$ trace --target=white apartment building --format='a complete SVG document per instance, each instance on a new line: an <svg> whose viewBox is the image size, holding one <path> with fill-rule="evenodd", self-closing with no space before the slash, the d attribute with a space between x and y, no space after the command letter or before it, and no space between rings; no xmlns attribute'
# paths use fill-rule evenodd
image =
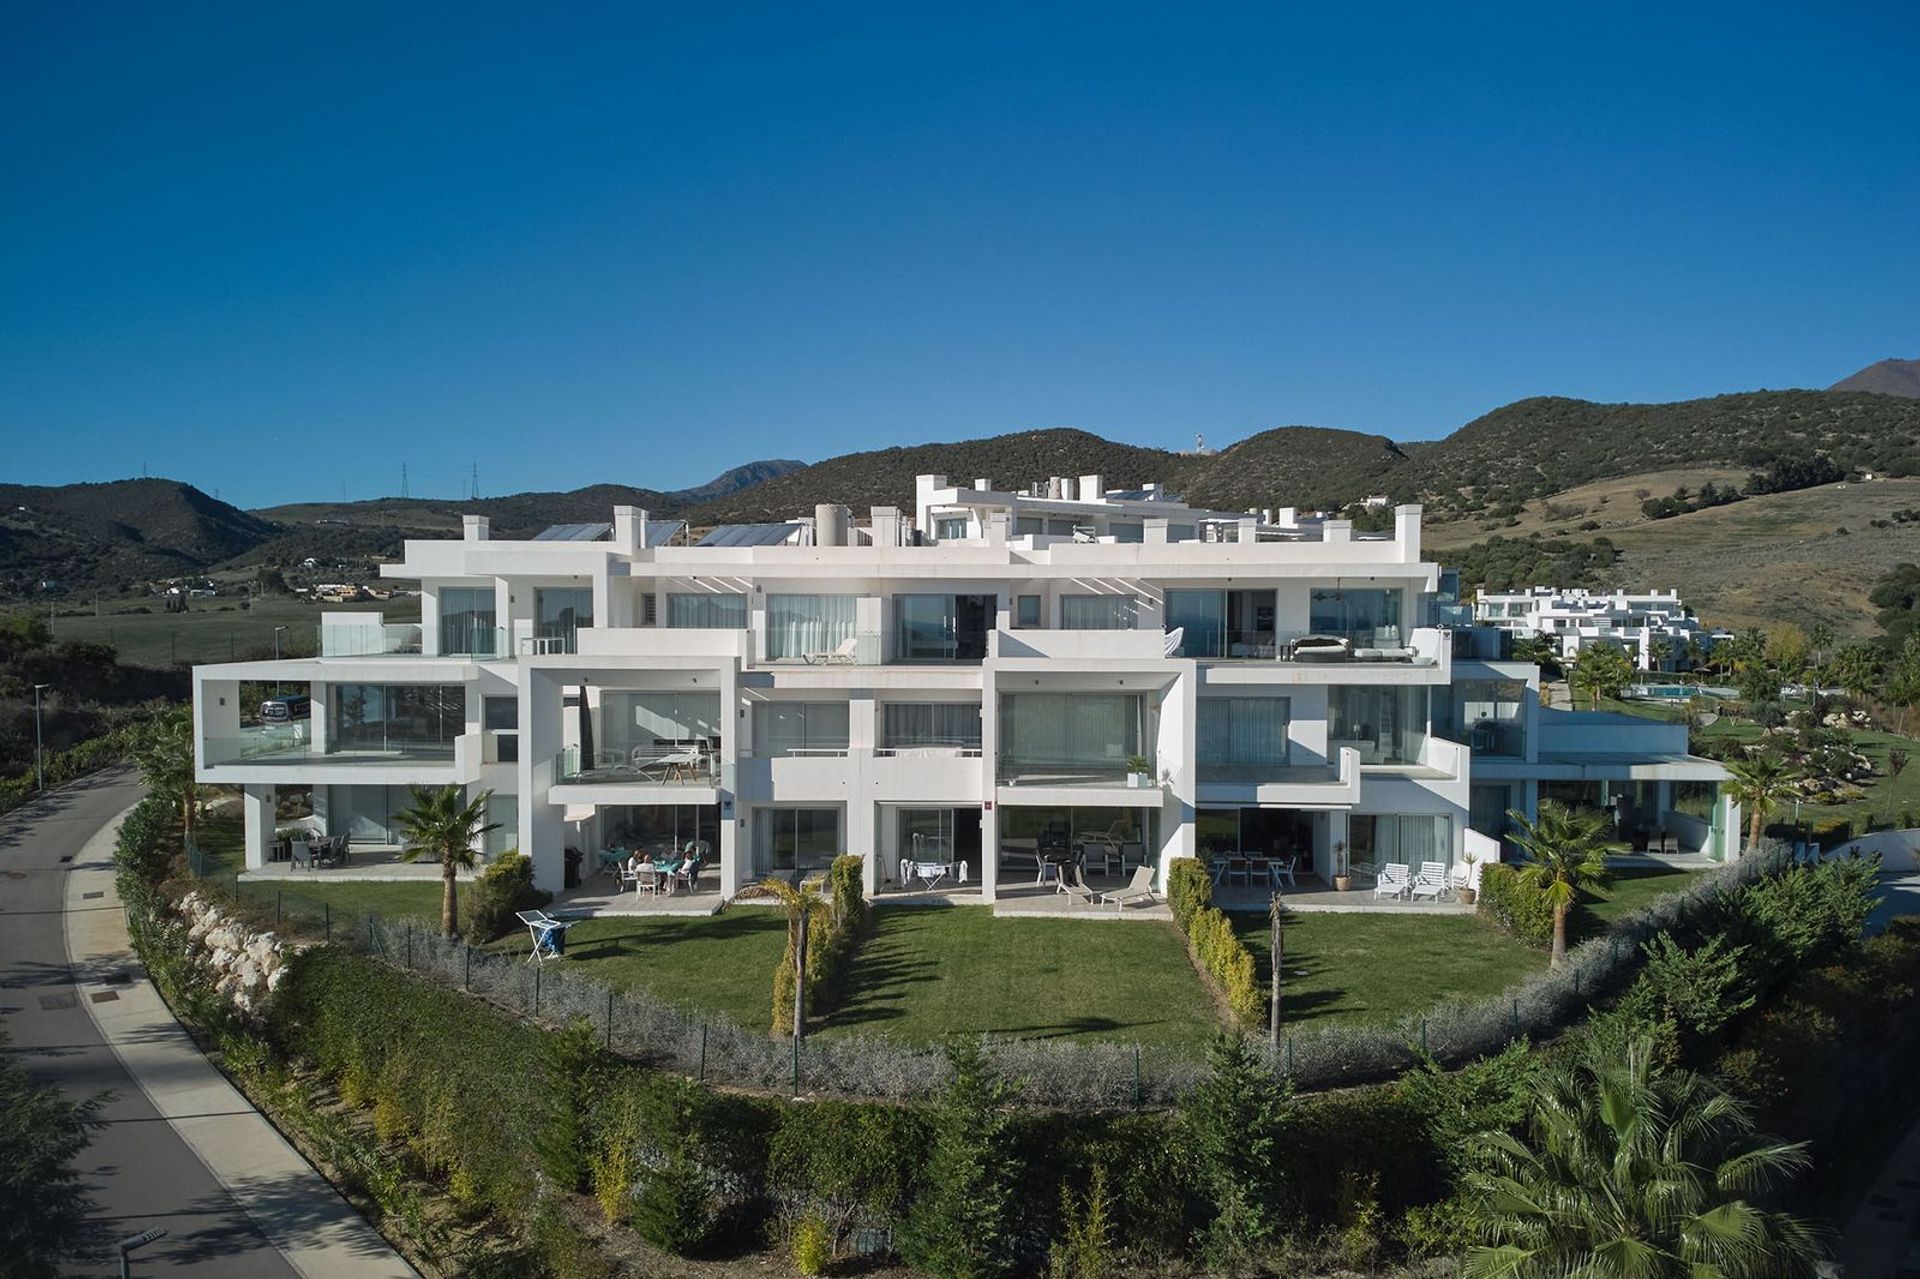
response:
<svg viewBox="0 0 1920 1279"><path fill-rule="evenodd" d="M1551 639L1563 660L1576 660L1581 650L1592 644L1606 644L1623 649L1641 670L1685 670L1690 641L1708 650L1716 639L1680 601L1676 591L1610 592L1542 587L1513 592L1478 592L1473 609L1478 624ZM1656 656L1656 641L1664 641L1664 652Z"/></svg>
<svg viewBox="0 0 1920 1279"><path fill-rule="evenodd" d="M199 779L243 788L248 868L267 866L279 790L311 787L315 826L368 851L356 863L390 854L412 784L492 791L489 851L526 850L542 887L561 889L568 849L708 847L714 908L760 878L817 870L843 851L862 856L870 893L901 890L903 858L966 864L961 890L989 903L1036 891L1036 860L1051 845L1096 849L1109 876L1184 855L1293 853L1307 876L1330 877L1341 848L1357 863L1492 860L1510 808L1531 813L1542 791L1602 804L1689 847L1724 850L1738 820L1719 793L1720 765L1686 756L1684 728L1541 710L1532 665L1469 660L1467 634L1428 624L1440 567L1422 558L1419 506L1398 506L1392 532L1362 535L1341 519L1196 510L1157 487L1109 491L1100 476L1060 478L1017 492L920 476L914 513L877 506L862 523L838 506L783 523L715 528L689 546L685 528L619 507L608 524L563 526L526 541L493 539L487 519L468 516L461 539L411 541L382 575L419 585L422 621L393 627L374 614L325 614L318 658L199 666L194 674ZM259 692L274 685L311 696L310 718L257 724Z"/></svg>

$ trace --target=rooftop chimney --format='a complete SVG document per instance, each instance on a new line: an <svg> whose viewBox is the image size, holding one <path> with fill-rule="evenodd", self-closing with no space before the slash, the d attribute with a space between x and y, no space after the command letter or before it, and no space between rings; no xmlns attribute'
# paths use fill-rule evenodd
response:
<svg viewBox="0 0 1920 1279"><path fill-rule="evenodd" d="M1081 501L1094 502L1103 500L1106 491L1103 476L1098 474L1082 475L1079 480L1079 495Z"/></svg>
<svg viewBox="0 0 1920 1279"><path fill-rule="evenodd" d="M463 539L467 541L485 541L490 539L490 518L480 515L464 515L463 520Z"/></svg>
<svg viewBox="0 0 1920 1279"><path fill-rule="evenodd" d="M631 506L614 506L613 511L613 543L624 551L631 552L647 547L647 530L649 513L645 510Z"/></svg>
<svg viewBox="0 0 1920 1279"><path fill-rule="evenodd" d="M976 478L974 481L974 487L976 491L991 491L991 481L987 478Z"/></svg>

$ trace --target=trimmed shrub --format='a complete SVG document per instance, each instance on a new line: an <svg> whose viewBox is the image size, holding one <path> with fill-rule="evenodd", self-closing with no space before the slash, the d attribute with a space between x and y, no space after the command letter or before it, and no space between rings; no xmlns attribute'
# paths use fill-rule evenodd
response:
<svg viewBox="0 0 1920 1279"><path fill-rule="evenodd" d="M1204 866L1197 858L1174 858L1169 864L1167 882L1167 896L1175 923L1183 933L1191 934L1193 915L1211 906L1213 883Z"/></svg>
<svg viewBox="0 0 1920 1279"><path fill-rule="evenodd" d="M814 907L809 922L809 941L806 968L809 1022L822 1019L838 1005L854 955L870 930L870 908L864 897L864 860L857 855L843 854L833 860L826 875L822 902ZM773 976L772 1034L784 1036L792 1034L795 975L791 936Z"/></svg>
<svg viewBox="0 0 1920 1279"><path fill-rule="evenodd" d="M1193 955L1205 971L1218 982L1224 993L1231 1012L1237 1023L1249 1029L1262 1025L1264 1003L1257 977L1256 959L1234 930L1228 917L1219 909L1209 906L1199 910L1192 916L1189 940Z"/></svg>
<svg viewBox="0 0 1920 1279"><path fill-rule="evenodd" d="M1824 818L1814 822L1811 826L1809 834L1812 842L1818 846L1822 852L1828 852L1853 838L1852 819L1843 815Z"/></svg>
<svg viewBox="0 0 1920 1279"><path fill-rule="evenodd" d="M481 945L503 936L516 923L515 912L543 907L551 902L552 894L534 887L531 860L517 851L509 851L496 858L478 877L469 909L465 936L472 944Z"/></svg>
<svg viewBox="0 0 1920 1279"><path fill-rule="evenodd" d="M1553 910L1543 891L1522 881L1515 867L1496 864L1483 867L1479 881L1478 912L1527 945L1543 948L1551 945L1553 932Z"/></svg>

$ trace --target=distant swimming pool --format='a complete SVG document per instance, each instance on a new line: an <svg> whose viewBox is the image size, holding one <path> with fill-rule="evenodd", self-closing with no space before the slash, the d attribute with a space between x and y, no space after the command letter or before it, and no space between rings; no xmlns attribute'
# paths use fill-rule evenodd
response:
<svg viewBox="0 0 1920 1279"><path fill-rule="evenodd" d="M1697 696L1720 699L1736 696L1735 690L1698 685L1680 684L1659 684L1655 685L1636 685L1628 688L1628 696L1653 700L1686 700Z"/></svg>

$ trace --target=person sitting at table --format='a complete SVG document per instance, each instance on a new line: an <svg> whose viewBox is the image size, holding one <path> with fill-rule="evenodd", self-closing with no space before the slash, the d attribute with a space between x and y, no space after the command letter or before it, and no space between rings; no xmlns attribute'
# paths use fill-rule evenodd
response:
<svg viewBox="0 0 1920 1279"><path fill-rule="evenodd" d="M629 856L623 868L621 876L622 883L638 883L642 876L643 869L649 867L650 863L644 859L637 848Z"/></svg>

